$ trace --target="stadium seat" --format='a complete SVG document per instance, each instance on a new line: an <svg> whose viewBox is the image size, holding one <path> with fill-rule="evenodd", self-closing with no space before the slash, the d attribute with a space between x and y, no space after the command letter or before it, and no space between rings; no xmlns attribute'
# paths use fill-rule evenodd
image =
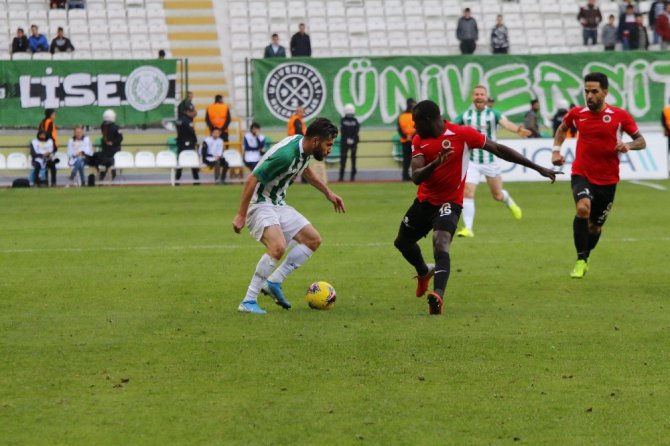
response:
<svg viewBox="0 0 670 446"><path fill-rule="evenodd" d="M154 154L150 151L140 151L135 154L135 168L151 168L156 167L156 163Z"/></svg>
<svg viewBox="0 0 670 446"><path fill-rule="evenodd" d="M116 169L133 168L134 166L134 158L132 153L124 151L119 151L114 154L114 166Z"/></svg>
<svg viewBox="0 0 670 446"><path fill-rule="evenodd" d="M57 166L56 164L57 170L62 170L71 168L68 163L68 157L66 153L59 151L55 153L55 157L58 161Z"/></svg>
<svg viewBox="0 0 670 446"><path fill-rule="evenodd" d="M50 53L48 52L39 52L33 54L32 57L33 60L51 60L52 58Z"/></svg>
<svg viewBox="0 0 670 446"><path fill-rule="evenodd" d="M0 169L6 169L6 160L4 155L0 153Z"/></svg>
<svg viewBox="0 0 670 446"><path fill-rule="evenodd" d="M71 52L57 52L53 54L52 59L53 60L71 60L73 57Z"/></svg>
<svg viewBox="0 0 670 446"><path fill-rule="evenodd" d="M179 168L196 168L200 167L200 160L197 151L193 150L185 150L180 152L178 156L178 161L177 163Z"/></svg>
<svg viewBox="0 0 670 446"><path fill-rule="evenodd" d="M162 150L164 151L159 151L156 155L155 163L156 167L169 168L173 168L177 167L177 158L174 152L169 150Z"/></svg>
<svg viewBox="0 0 670 446"><path fill-rule="evenodd" d="M16 170L21 169L25 169L29 167L28 161L26 155L23 153L15 152L9 154L6 161L6 168L9 170L15 169Z"/></svg>
<svg viewBox="0 0 670 446"><path fill-rule="evenodd" d="M242 178L244 170L244 164L241 156L239 151L235 149L227 149L223 151L223 156L227 163L231 172L231 177L237 177Z"/></svg>

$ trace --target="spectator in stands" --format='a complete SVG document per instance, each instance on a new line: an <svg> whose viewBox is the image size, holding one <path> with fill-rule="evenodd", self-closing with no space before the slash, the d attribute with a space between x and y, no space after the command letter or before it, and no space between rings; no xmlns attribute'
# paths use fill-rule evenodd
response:
<svg viewBox="0 0 670 446"><path fill-rule="evenodd" d="M178 154L185 150L197 150L198 146L197 137L193 125L193 119L197 116L197 112L192 102L193 95L192 92L187 92L187 97L178 105L178 118L176 122L177 138L177 148ZM199 168L192 168L191 170L193 179L196 185L199 178ZM176 169L175 179L181 180L182 169ZM211 133L214 128L209 131Z"/></svg>
<svg viewBox="0 0 670 446"><path fill-rule="evenodd" d="M31 154L33 170L30 176L31 185L40 185L42 180L46 176L42 175L47 167L47 162L51 161L55 152L52 140L48 138L47 133L43 130L38 130L36 138L32 140L30 147L30 154Z"/></svg>
<svg viewBox="0 0 670 446"><path fill-rule="evenodd" d="M406 102L406 108L404 112L399 115L397 122L397 130L400 136L401 140L403 154L402 165L402 181L410 181L411 179L409 169L410 171L412 149L411 144L412 139L415 133L415 129L412 114L413 109L416 104L415 100L409 97Z"/></svg>
<svg viewBox="0 0 670 446"><path fill-rule="evenodd" d="M581 24L583 28L583 46L588 46L590 41L592 45L597 45L598 27L602 20L602 16L600 11L596 4L596 0L588 0L588 4L580 8L577 19Z"/></svg>
<svg viewBox="0 0 670 446"><path fill-rule="evenodd" d="M300 22L299 27L299 31L293 35L290 42L291 56L294 57L311 57L311 44L310 37L305 31L305 24Z"/></svg>
<svg viewBox="0 0 670 446"><path fill-rule="evenodd" d="M219 128L221 131L222 140L227 143L229 139L228 134L228 130L231 120L231 113L228 105L224 103L222 95L216 95L213 104L209 105L206 111L206 115L205 120L210 132L215 128Z"/></svg>
<svg viewBox="0 0 670 446"><path fill-rule="evenodd" d="M656 22L657 18L664 14L665 5L668 3L668 0L656 0L651 3L650 8L648 13L649 27L652 31L653 35L653 44L658 44L660 41L660 37L656 31Z"/></svg>
<svg viewBox="0 0 670 446"><path fill-rule="evenodd" d="M618 37L622 44L622 48L624 51L630 49L630 34L637 28L636 19L633 6L629 4L625 7L625 12L620 15L618 29Z"/></svg>
<svg viewBox="0 0 670 446"><path fill-rule="evenodd" d="M49 44L47 40L45 35L39 33L39 29L37 25L33 24L31 27L31 35L28 39L28 44L30 49L33 53L45 51L49 51Z"/></svg>
<svg viewBox="0 0 670 446"><path fill-rule="evenodd" d="M50 9L65 9L66 5L66 0L50 0Z"/></svg>
<svg viewBox="0 0 670 446"><path fill-rule="evenodd" d="M636 14L636 26L632 29L629 37L630 49L633 50L648 50L649 44L650 44L649 37L647 30L643 23L643 18L642 14Z"/></svg>
<svg viewBox="0 0 670 446"><path fill-rule="evenodd" d="M116 118L116 113L111 109L107 109L103 114L103 121L101 125L102 141L102 147L101 152L96 153L96 166L102 166L106 168L100 172L99 181L104 180L108 170L111 168L112 181L116 176L116 169L112 168L114 164L114 154L121 150L121 145L123 140L123 136L115 122Z"/></svg>
<svg viewBox="0 0 670 446"><path fill-rule="evenodd" d="M86 0L67 0L67 3L68 9L85 9L86 5Z"/></svg>
<svg viewBox="0 0 670 446"><path fill-rule="evenodd" d="M663 108L661 116L661 123L664 130L664 133L667 138L668 142L668 152L670 155L670 97L668 100L668 104Z"/></svg>
<svg viewBox="0 0 670 446"><path fill-rule="evenodd" d="M160 60L164 60L166 56L166 54L165 50L161 49L158 53L158 59Z"/></svg>
<svg viewBox="0 0 670 446"><path fill-rule="evenodd" d="M340 142L340 158L339 181L344 181L344 173L349 152L351 152L351 166L350 181L355 181L355 177L357 172L356 167L356 156L359 139L360 124L355 116L355 108L353 104L346 104L344 107L344 115L340 122L340 133L341 137Z"/></svg>
<svg viewBox="0 0 670 446"><path fill-rule="evenodd" d="M661 50L667 50L670 46L670 2L665 5L665 13L656 18L656 31L658 34L661 41Z"/></svg>
<svg viewBox="0 0 670 446"><path fill-rule="evenodd" d="M221 184L225 184L226 180L226 177L229 166L223 155L224 149L224 142L221 138L221 130L218 128L214 128L208 137L203 141L202 148L202 154L203 162L209 167L214 169L215 183Z"/></svg>
<svg viewBox="0 0 670 446"><path fill-rule="evenodd" d="M287 135L292 136L297 134L304 135L306 128L304 118L304 107L298 106L293 114L290 118L287 125Z"/></svg>
<svg viewBox="0 0 670 446"><path fill-rule="evenodd" d="M253 122L250 127L250 131L244 135L243 144L244 153L243 158L245 165L252 171L256 166L265 150L265 145L266 141L265 136L261 134L261 127L257 122Z"/></svg>
<svg viewBox="0 0 670 446"><path fill-rule="evenodd" d="M22 28L17 28L16 37L13 38L12 45L12 54L22 52L26 52L29 48L28 42L28 38L26 37Z"/></svg>
<svg viewBox="0 0 670 446"><path fill-rule="evenodd" d="M617 41L617 28L615 25L615 16L611 14L608 18L608 23L604 25L601 31L601 40L604 46L604 50L609 51L614 51Z"/></svg>
<svg viewBox="0 0 670 446"><path fill-rule="evenodd" d="M46 132L48 139L52 139L54 147L54 151L58 151L58 144L57 129L55 123L56 115L56 111L53 109L45 109L45 118L38 124L38 129Z"/></svg>
<svg viewBox="0 0 670 446"><path fill-rule="evenodd" d="M637 0L624 0L623 2L619 4L619 12L620 14L625 13L626 9L630 6L633 7L633 14L637 14L640 13L639 6L637 2Z"/></svg>
<svg viewBox="0 0 670 446"><path fill-rule="evenodd" d="M486 106L489 108L493 108L495 104L495 99L491 96L490 95L487 99L487 101Z"/></svg>
<svg viewBox="0 0 670 446"><path fill-rule="evenodd" d="M52 55L56 52L63 52L74 51L75 49L71 42L68 38L64 36L64 32L62 27L57 28L57 36L51 41L50 51Z"/></svg>
<svg viewBox="0 0 670 446"><path fill-rule="evenodd" d="M493 54L507 54L509 51L509 35L507 27L503 23L503 16L499 14L496 17L496 23L491 33L491 48Z"/></svg>
<svg viewBox="0 0 670 446"><path fill-rule="evenodd" d="M557 104L558 108L556 112L552 118L552 136L555 135L556 131L563 121L564 116L568 113L569 109L569 104L565 99L561 99Z"/></svg>
<svg viewBox="0 0 670 446"><path fill-rule="evenodd" d="M86 164L91 164L93 155L94 154L92 145L89 137L84 135L83 127L79 126L74 128L73 137L69 140L67 153L68 157L68 164L73 167L69 178L70 182L74 184L74 180L77 174L78 174L80 181L79 185L83 186L86 184L84 171Z"/></svg>
<svg viewBox="0 0 670 446"><path fill-rule="evenodd" d="M526 114L524 118L524 122L523 126L530 132L529 138L537 138L541 137L539 126L540 121L541 117L539 112L540 108L539 100L535 99L530 101L531 108Z"/></svg>
<svg viewBox="0 0 670 446"><path fill-rule="evenodd" d="M264 58L272 58L274 57L285 58L286 56L285 48L279 44L279 38L278 34L274 33L271 37L271 44L266 47L264 53Z"/></svg>
<svg viewBox="0 0 670 446"><path fill-rule="evenodd" d="M470 8L465 8L462 17L458 20L457 25L456 36L460 43L460 50L462 54L473 54L476 49L476 43L478 39L478 29L476 21L471 15L471 11Z"/></svg>

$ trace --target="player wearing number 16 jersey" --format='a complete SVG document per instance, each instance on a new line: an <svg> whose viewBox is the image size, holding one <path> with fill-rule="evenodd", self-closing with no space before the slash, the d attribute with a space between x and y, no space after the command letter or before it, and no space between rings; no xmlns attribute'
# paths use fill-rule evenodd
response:
<svg viewBox="0 0 670 446"><path fill-rule="evenodd" d="M430 280L434 274L433 291L428 294L429 314L437 315L442 314L443 298L450 272L450 246L462 209L464 189L470 150L484 149L507 161L523 165L537 171L543 176L555 181L555 172L532 162L511 148L487 139L484 135L471 128L444 122L437 104L431 101L422 101L416 105L413 111L413 118L417 134L412 142L411 178L418 186L417 197L403 218L394 244L404 257L416 269L418 282L416 296L421 297L426 293ZM417 241L426 236L433 229L433 248L435 267L431 268L425 262Z"/></svg>

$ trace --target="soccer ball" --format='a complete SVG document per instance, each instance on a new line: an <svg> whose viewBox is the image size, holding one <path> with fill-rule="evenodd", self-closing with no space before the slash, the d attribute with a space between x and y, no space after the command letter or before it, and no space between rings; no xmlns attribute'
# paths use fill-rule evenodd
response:
<svg viewBox="0 0 670 446"><path fill-rule="evenodd" d="M305 300L310 307L310 308L320 310L329 310L335 306L336 297L336 293L333 287L329 283L322 281L312 283L308 288Z"/></svg>

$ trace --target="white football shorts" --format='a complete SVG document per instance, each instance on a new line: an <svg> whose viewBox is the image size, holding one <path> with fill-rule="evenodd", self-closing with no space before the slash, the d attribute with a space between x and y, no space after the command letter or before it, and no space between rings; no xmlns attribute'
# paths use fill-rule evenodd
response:
<svg viewBox="0 0 670 446"><path fill-rule="evenodd" d="M269 203L259 203L250 205L246 219L246 224L251 234L257 241L261 240L265 228L274 225L280 225L282 231L287 242L288 242L304 227L310 223L306 218L291 206L287 205L276 205Z"/></svg>
<svg viewBox="0 0 670 446"><path fill-rule="evenodd" d="M470 161L468 167L466 179L466 183L479 184L481 176L492 177L496 177L501 175L501 169L497 162L481 164Z"/></svg>

